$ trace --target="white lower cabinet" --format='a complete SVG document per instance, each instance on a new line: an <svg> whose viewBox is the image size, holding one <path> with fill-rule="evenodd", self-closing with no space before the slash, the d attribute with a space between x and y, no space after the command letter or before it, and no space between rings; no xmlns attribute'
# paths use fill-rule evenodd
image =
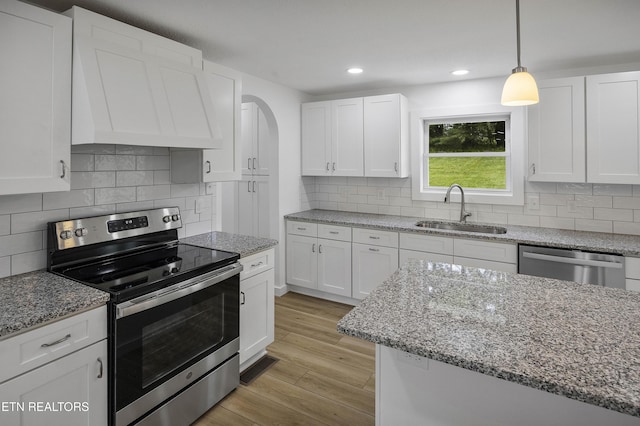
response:
<svg viewBox="0 0 640 426"><path fill-rule="evenodd" d="M239 260L244 268L241 274L240 293L240 371L245 369L266 353L266 347L274 341L274 285L275 281L274 270L274 249L270 249Z"/></svg>
<svg viewBox="0 0 640 426"><path fill-rule="evenodd" d="M0 371L0 401L11 404L8 410L2 410L0 421L2 425L90 426L107 424L108 373L107 368L108 364L106 310L103 306L18 335L0 342L0 357L3 361Z"/></svg>
<svg viewBox="0 0 640 426"><path fill-rule="evenodd" d="M352 297L356 299L362 299L369 295L371 291L392 275L398 269L398 248L360 244L355 242L352 246L353 274L353 288Z"/></svg>
<svg viewBox="0 0 640 426"><path fill-rule="evenodd" d="M350 297L352 292L351 279L352 260L351 253L351 242L318 239L318 265L317 269L318 289L329 293Z"/></svg>

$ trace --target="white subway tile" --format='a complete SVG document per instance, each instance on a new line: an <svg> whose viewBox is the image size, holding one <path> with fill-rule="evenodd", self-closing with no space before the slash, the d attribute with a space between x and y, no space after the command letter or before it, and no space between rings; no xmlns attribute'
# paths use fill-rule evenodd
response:
<svg viewBox="0 0 640 426"><path fill-rule="evenodd" d="M388 187L405 188L410 188L411 182L411 178L388 178Z"/></svg>
<svg viewBox="0 0 640 426"><path fill-rule="evenodd" d="M555 206L567 205L569 200L574 200L574 194L545 194L541 193L539 199L539 204L542 205L557 205Z"/></svg>
<svg viewBox="0 0 640 426"><path fill-rule="evenodd" d="M154 185L150 186L140 186L136 188L137 196L137 200L140 201L153 200L167 198L171 198L171 185Z"/></svg>
<svg viewBox="0 0 640 426"><path fill-rule="evenodd" d="M29 232L25 233L8 235L0 237L0 257L22 253L41 250L43 249L43 233L39 230L34 232Z"/></svg>
<svg viewBox="0 0 640 426"><path fill-rule="evenodd" d="M73 190L66 192L59 192L43 193L43 210L51 210L65 208L71 208L89 206L93 205L95 200L94 189L82 189L78 190Z"/></svg>
<svg viewBox="0 0 640 426"><path fill-rule="evenodd" d="M154 208L153 201L138 201L136 202L120 203L116 204L116 212L119 213L134 211L147 210Z"/></svg>
<svg viewBox="0 0 640 426"><path fill-rule="evenodd" d="M426 214L427 209L418 207L401 207L401 216L418 217L429 217Z"/></svg>
<svg viewBox="0 0 640 426"><path fill-rule="evenodd" d="M166 170L156 170L158 171L153 171L153 184L157 185L162 184L171 184L171 176L170 171ZM213 185L214 190L215 192L216 185Z"/></svg>
<svg viewBox="0 0 640 426"><path fill-rule="evenodd" d="M623 222L613 221L613 232L617 234L625 234L640 235L640 223L636 222Z"/></svg>
<svg viewBox="0 0 640 426"><path fill-rule="evenodd" d="M116 165L116 154L96 154L95 157L95 171L112 171L117 170Z"/></svg>
<svg viewBox="0 0 640 426"><path fill-rule="evenodd" d="M70 167L71 171L94 171L94 155L90 154L71 154L71 162Z"/></svg>
<svg viewBox="0 0 640 426"><path fill-rule="evenodd" d="M99 170L104 171L119 171L136 170L136 155L95 155L95 168L97 172Z"/></svg>
<svg viewBox="0 0 640 426"><path fill-rule="evenodd" d="M201 221L203 222L190 223L185 225L186 232L186 236L191 236L200 234L209 233L212 231L212 226L211 221Z"/></svg>
<svg viewBox="0 0 640 426"><path fill-rule="evenodd" d="M146 186L153 185L154 179L153 171L117 171L116 174L116 186L120 187L123 186Z"/></svg>
<svg viewBox="0 0 640 426"><path fill-rule="evenodd" d="M614 196L632 196L633 190L632 191L633 185L608 184L593 184L593 195Z"/></svg>
<svg viewBox="0 0 640 426"><path fill-rule="evenodd" d="M624 209L640 209L640 197L624 197L615 196L613 199L613 208Z"/></svg>
<svg viewBox="0 0 640 426"><path fill-rule="evenodd" d="M601 232L605 232L609 233L613 232L613 222L610 220L601 220L579 219L575 219L575 229L581 231Z"/></svg>
<svg viewBox="0 0 640 426"><path fill-rule="evenodd" d="M392 215L401 215L402 211L402 210L401 206L394 205L390 205L388 206L379 206L379 214Z"/></svg>
<svg viewBox="0 0 640 426"><path fill-rule="evenodd" d="M46 267L46 250L41 250L37 251L29 252L11 256L11 270L13 275L30 272L47 268Z"/></svg>
<svg viewBox="0 0 640 426"><path fill-rule="evenodd" d="M323 184L318 186L318 192L329 193L338 193L338 185L331 185Z"/></svg>
<svg viewBox="0 0 640 426"><path fill-rule="evenodd" d="M1 215L0 218L0 235L6 235L10 234L11 229L11 216L9 215Z"/></svg>
<svg viewBox="0 0 640 426"><path fill-rule="evenodd" d="M405 197L401 197L391 196L392 197L387 197L389 198L389 202L388 204L392 206L405 207L412 207L414 203L410 198Z"/></svg>
<svg viewBox="0 0 640 426"><path fill-rule="evenodd" d="M594 219L594 208L590 207L577 207L576 205L575 211L569 211L568 206L557 206L557 216L560 217L578 218L589 219Z"/></svg>
<svg viewBox="0 0 640 426"><path fill-rule="evenodd" d="M336 210L337 208L337 203L333 202L325 201L318 201L317 203L317 207L315 207L319 209L332 210Z"/></svg>
<svg viewBox="0 0 640 426"><path fill-rule="evenodd" d="M546 216L557 216L557 206L547 205L540 205L538 210L527 211L526 215L527 214L529 215Z"/></svg>
<svg viewBox="0 0 640 426"><path fill-rule="evenodd" d="M357 211L357 204L351 203L337 203L337 210L342 211L358 212Z"/></svg>
<svg viewBox="0 0 640 426"><path fill-rule="evenodd" d="M358 186L357 189L357 193L363 195L375 195L378 189L378 187L370 186Z"/></svg>
<svg viewBox="0 0 640 426"><path fill-rule="evenodd" d="M101 188L114 187L116 180L116 173L112 171L107 172L71 172L71 189L78 189Z"/></svg>
<svg viewBox="0 0 640 426"><path fill-rule="evenodd" d="M0 214L7 214L33 211L42 209L42 194L38 193L34 194L0 195Z"/></svg>
<svg viewBox="0 0 640 426"><path fill-rule="evenodd" d="M542 193L554 193L558 192L556 183L546 182L535 182L525 181L525 188L524 186L525 193L533 192Z"/></svg>
<svg viewBox="0 0 640 426"><path fill-rule="evenodd" d="M148 146L140 146L120 145L116 145L116 154L142 155L153 155L154 151L154 147Z"/></svg>
<svg viewBox="0 0 640 426"><path fill-rule="evenodd" d="M523 214L524 210L524 206L522 206L500 205L494 205L493 208L493 212L496 213L519 214ZM459 205L458 208L460 208Z"/></svg>
<svg viewBox="0 0 640 426"><path fill-rule="evenodd" d="M592 184L584 183L557 183L557 192L567 194L578 194L593 195L593 188Z"/></svg>
<svg viewBox="0 0 640 426"><path fill-rule="evenodd" d="M348 200L346 196L341 194L333 193L329 193L328 195L328 199L329 201L342 202L347 202Z"/></svg>
<svg viewBox="0 0 640 426"><path fill-rule="evenodd" d="M598 220L621 221L625 221L632 222L634 219L633 214L633 210L629 209L621 209L599 208L594 208L594 219Z"/></svg>
<svg viewBox="0 0 640 426"><path fill-rule="evenodd" d="M168 147L153 147L153 155L163 155L168 156L170 155L170 151Z"/></svg>
<svg viewBox="0 0 640 426"><path fill-rule="evenodd" d="M83 218L93 216L108 215L112 214L116 212L116 208L115 204L104 204L104 205L85 207L74 208L70 209L70 219L79 218Z"/></svg>
<svg viewBox="0 0 640 426"><path fill-rule="evenodd" d="M367 178L363 177L348 177L347 180L347 184L353 186L366 186L367 184Z"/></svg>
<svg viewBox="0 0 640 426"><path fill-rule="evenodd" d="M540 217L540 227L559 229L564 229L575 230L575 219L571 218L549 217Z"/></svg>
<svg viewBox="0 0 640 426"><path fill-rule="evenodd" d="M379 210L377 205L362 204L358 204L358 209L357 211L361 213L371 213L375 214L379 213Z"/></svg>
<svg viewBox="0 0 640 426"><path fill-rule="evenodd" d="M508 220L508 215L505 213L480 212L479 212L478 212L476 216L476 222L488 223L501 224L506 224Z"/></svg>
<svg viewBox="0 0 640 426"><path fill-rule="evenodd" d="M525 226L540 227L540 216L533 216L513 214L508 214L508 224L511 225Z"/></svg>
<svg viewBox="0 0 640 426"><path fill-rule="evenodd" d="M84 145L71 145L71 154L115 154L116 150L115 145L111 144L88 144Z"/></svg>
<svg viewBox="0 0 640 426"><path fill-rule="evenodd" d="M96 205L107 204L123 203L136 201L136 187L121 187L117 188L95 188L95 201Z"/></svg>
<svg viewBox="0 0 640 426"><path fill-rule="evenodd" d="M368 200L368 195L359 194L357 195L351 195L347 198L347 202L359 204L366 204ZM322 195L322 193L318 193L317 195Z"/></svg>
<svg viewBox="0 0 640 426"><path fill-rule="evenodd" d="M195 223L200 221L200 215L195 213L195 211L191 209L187 209L181 211L182 222L185 224L190 223Z"/></svg>
<svg viewBox="0 0 640 426"><path fill-rule="evenodd" d="M577 194L575 195L576 207L594 207L611 208L613 204L613 198L610 196L593 196L587 195Z"/></svg>
<svg viewBox="0 0 640 426"><path fill-rule="evenodd" d="M58 210L50 210L25 213L18 213L11 215L11 233L16 234L41 230L46 230L46 226L47 222L54 222L69 219L69 209L62 209Z"/></svg>
<svg viewBox="0 0 640 426"><path fill-rule="evenodd" d="M170 156L156 156L152 155L150 156L145 155L141 156L136 156L136 170L170 170Z"/></svg>
<svg viewBox="0 0 640 426"><path fill-rule="evenodd" d="M198 184L174 184L170 186L171 198L193 196L200 196L200 189Z"/></svg>
<svg viewBox="0 0 640 426"><path fill-rule="evenodd" d="M7 277L11 275L11 259L10 255L5 257L0 257L0 278L2 278Z"/></svg>
<svg viewBox="0 0 640 426"><path fill-rule="evenodd" d="M315 201L323 202L329 200L329 194L327 193L315 193ZM365 197L364 202L366 202L366 198ZM353 201L350 199L351 202L355 202Z"/></svg>
<svg viewBox="0 0 640 426"><path fill-rule="evenodd" d="M367 204L374 205L389 205L389 197L385 196L380 197L380 200L377 195L375 196L368 196L367 203Z"/></svg>

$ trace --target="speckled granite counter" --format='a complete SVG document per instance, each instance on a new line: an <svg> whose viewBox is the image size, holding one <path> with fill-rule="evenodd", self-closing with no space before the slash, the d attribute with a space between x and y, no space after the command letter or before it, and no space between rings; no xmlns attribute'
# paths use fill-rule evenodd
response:
<svg viewBox="0 0 640 426"><path fill-rule="evenodd" d="M109 294L44 271L37 271L0 279L0 340L13 335L61 318L95 307L105 304L109 299Z"/></svg>
<svg viewBox="0 0 640 426"><path fill-rule="evenodd" d="M179 241L189 244L216 249L239 253L241 257L246 257L255 253L266 250L278 244L277 240L249 236L222 232L212 232L210 233L200 234L182 239Z"/></svg>
<svg viewBox="0 0 640 426"><path fill-rule="evenodd" d="M402 267L338 323L338 332L538 389L635 416L640 415L640 294L596 286L446 264L411 261Z"/></svg>
<svg viewBox="0 0 640 426"><path fill-rule="evenodd" d="M410 232L426 234L446 235L492 241L510 242L594 251L640 257L640 236L591 232L561 230L557 229L503 225L507 230L507 234L486 234L469 232L423 228L415 226L416 222L426 218L345 212L315 209L287 215L285 219L378 229L403 232Z"/></svg>

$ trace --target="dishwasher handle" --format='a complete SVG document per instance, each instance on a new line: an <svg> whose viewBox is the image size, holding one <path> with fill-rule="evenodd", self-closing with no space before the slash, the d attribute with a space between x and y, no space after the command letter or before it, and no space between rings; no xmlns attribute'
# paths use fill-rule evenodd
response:
<svg viewBox="0 0 640 426"><path fill-rule="evenodd" d="M547 261L558 263L562 263L575 265L599 267L618 269L622 269L624 264L616 262L604 261L564 257L530 252L523 252L522 255L525 258Z"/></svg>

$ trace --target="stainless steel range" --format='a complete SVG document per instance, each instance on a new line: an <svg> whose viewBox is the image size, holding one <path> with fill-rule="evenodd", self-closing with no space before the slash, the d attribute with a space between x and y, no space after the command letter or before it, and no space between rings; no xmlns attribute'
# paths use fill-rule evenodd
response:
<svg viewBox="0 0 640 426"><path fill-rule="evenodd" d="M178 208L157 209L48 223L48 270L110 293L109 312L109 389L110 424L173 425L191 423L239 384L239 274L242 269L237 254L180 243L176 234L182 223Z"/></svg>

